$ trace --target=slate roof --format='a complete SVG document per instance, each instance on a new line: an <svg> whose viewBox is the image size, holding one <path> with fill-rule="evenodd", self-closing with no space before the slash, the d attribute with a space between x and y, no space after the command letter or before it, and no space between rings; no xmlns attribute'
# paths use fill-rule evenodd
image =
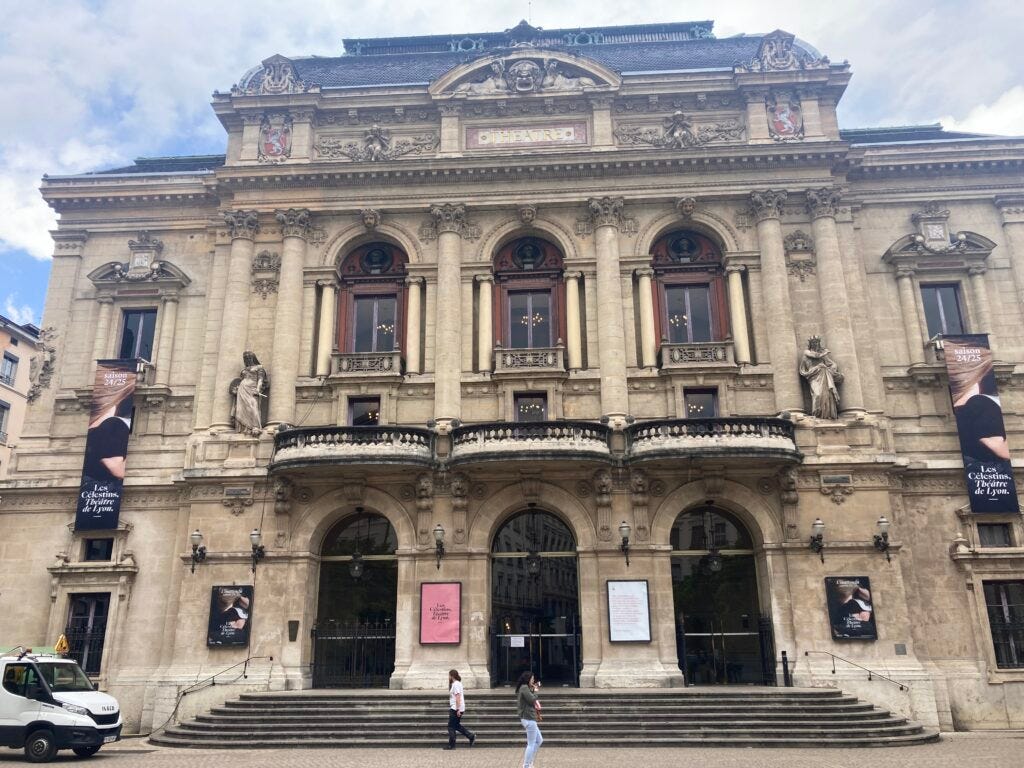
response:
<svg viewBox="0 0 1024 768"><path fill-rule="evenodd" d="M226 155L216 155L159 157L140 157L135 159L133 165L93 172L85 175L122 174L137 174L211 171L225 164Z"/></svg>
<svg viewBox="0 0 1024 768"><path fill-rule="evenodd" d="M868 128L840 129L840 138L856 145L892 143L907 143L929 141L940 141L958 139L994 138L991 135L951 131L946 131L939 122L933 124Z"/></svg>

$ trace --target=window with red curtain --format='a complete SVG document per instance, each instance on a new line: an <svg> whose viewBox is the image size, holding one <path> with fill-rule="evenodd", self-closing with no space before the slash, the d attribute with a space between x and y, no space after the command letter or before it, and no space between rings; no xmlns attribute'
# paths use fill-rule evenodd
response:
<svg viewBox="0 0 1024 768"><path fill-rule="evenodd" d="M694 343L723 340L729 333L727 307L720 250L708 237L692 231L675 231L658 238L651 251L655 279L652 284L656 331L659 342L674 343Z"/></svg>
<svg viewBox="0 0 1024 768"><path fill-rule="evenodd" d="M562 275L564 264L561 252L555 245L534 236L515 240L502 247L494 257L495 299L493 304L495 343L507 348L537 348L552 347L566 338L565 321L565 289Z"/></svg>
<svg viewBox="0 0 1024 768"><path fill-rule="evenodd" d="M340 287L338 306L338 349L344 352L386 352L404 348L406 277L407 256L400 248L385 242L375 242L355 248L343 261L339 270Z"/></svg>

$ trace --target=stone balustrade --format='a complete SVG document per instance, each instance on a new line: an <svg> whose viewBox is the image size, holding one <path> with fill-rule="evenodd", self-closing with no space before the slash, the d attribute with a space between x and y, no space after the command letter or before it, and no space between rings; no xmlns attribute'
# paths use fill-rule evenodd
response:
<svg viewBox="0 0 1024 768"><path fill-rule="evenodd" d="M345 376L362 377L370 375L399 376L403 375L403 365L402 354L400 350L393 350L384 352L335 353L333 357L334 363L332 367L333 375L338 376Z"/></svg>
<svg viewBox="0 0 1024 768"><path fill-rule="evenodd" d="M660 349L660 366L662 370L690 369L699 368L705 369L709 366L735 366L733 343L729 341L717 341L715 342L681 343L662 342Z"/></svg>
<svg viewBox="0 0 1024 768"><path fill-rule="evenodd" d="M653 420L634 424L627 428L628 456L631 461L671 458L698 457L705 458L712 455L762 459L777 458L795 462L802 458L795 442L795 427L793 422L785 419L757 417L733 417L728 418Z"/></svg>
<svg viewBox="0 0 1024 768"><path fill-rule="evenodd" d="M565 372L565 349L563 345L553 347L523 348L497 348L494 353L494 374L552 372Z"/></svg>
<svg viewBox="0 0 1024 768"><path fill-rule="evenodd" d="M311 428L292 428L279 431L275 436L275 449L271 464L272 469L289 468L301 466L343 464L368 464L432 465L434 461L434 433L422 428L391 426L328 426Z"/></svg>
<svg viewBox="0 0 1024 768"><path fill-rule="evenodd" d="M609 443L610 428L599 423L579 421L547 421L543 422L497 422L463 426L453 430L450 462L454 464L484 461L575 459L608 461L612 458Z"/></svg>

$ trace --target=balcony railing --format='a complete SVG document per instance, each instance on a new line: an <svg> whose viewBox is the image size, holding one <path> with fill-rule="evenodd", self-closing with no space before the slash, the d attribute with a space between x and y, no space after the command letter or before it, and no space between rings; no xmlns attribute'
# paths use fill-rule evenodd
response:
<svg viewBox="0 0 1024 768"><path fill-rule="evenodd" d="M714 342L684 343L676 343L662 342L660 349L660 366L662 370L705 368L709 366L735 366L732 341L716 341Z"/></svg>
<svg viewBox="0 0 1024 768"><path fill-rule="evenodd" d="M755 417L729 417L727 418L655 420L633 424L627 430L629 459L640 460L710 455L765 458L774 457L797 461L801 456L795 444L795 430L793 422L784 419Z"/></svg>
<svg viewBox="0 0 1024 768"><path fill-rule="evenodd" d="M0 431L0 445L6 445L8 436L6 432L4 431Z"/></svg>
<svg viewBox="0 0 1024 768"><path fill-rule="evenodd" d="M534 348L497 348L494 353L494 374L553 372L564 372L565 368L564 355L564 346L559 345L554 347Z"/></svg>
<svg viewBox="0 0 1024 768"><path fill-rule="evenodd" d="M608 440L611 428L598 423L579 421L548 421L544 422L498 422L462 426L452 431L451 464L478 461L527 461L565 458L604 461L610 460L611 456Z"/></svg>
<svg viewBox="0 0 1024 768"><path fill-rule="evenodd" d="M0 383L14 388L15 382L14 374L13 374L0 373Z"/></svg>
<svg viewBox="0 0 1024 768"><path fill-rule="evenodd" d="M275 451L271 464L272 468L338 464L372 464L429 465L433 464L433 433L428 429L394 426L331 426L325 427L288 429L278 432L275 437Z"/></svg>
<svg viewBox="0 0 1024 768"><path fill-rule="evenodd" d="M374 375L393 376L403 376L403 363L401 349L384 352L369 352L337 353L333 355L334 364L332 369L334 374L340 376L370 376Z"/></svg>

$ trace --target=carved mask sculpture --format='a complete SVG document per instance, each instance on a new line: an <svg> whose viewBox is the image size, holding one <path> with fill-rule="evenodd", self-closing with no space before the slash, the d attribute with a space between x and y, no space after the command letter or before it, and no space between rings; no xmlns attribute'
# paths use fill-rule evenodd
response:
<svg viewBox="0 0 1024 768"><path fill-rule="evenodd" d="M507 71L507 79L512 89L518 93L528 93L539 91L542 80L542 71L536 63L528 60L521 60L514 63Z"/></svg>

